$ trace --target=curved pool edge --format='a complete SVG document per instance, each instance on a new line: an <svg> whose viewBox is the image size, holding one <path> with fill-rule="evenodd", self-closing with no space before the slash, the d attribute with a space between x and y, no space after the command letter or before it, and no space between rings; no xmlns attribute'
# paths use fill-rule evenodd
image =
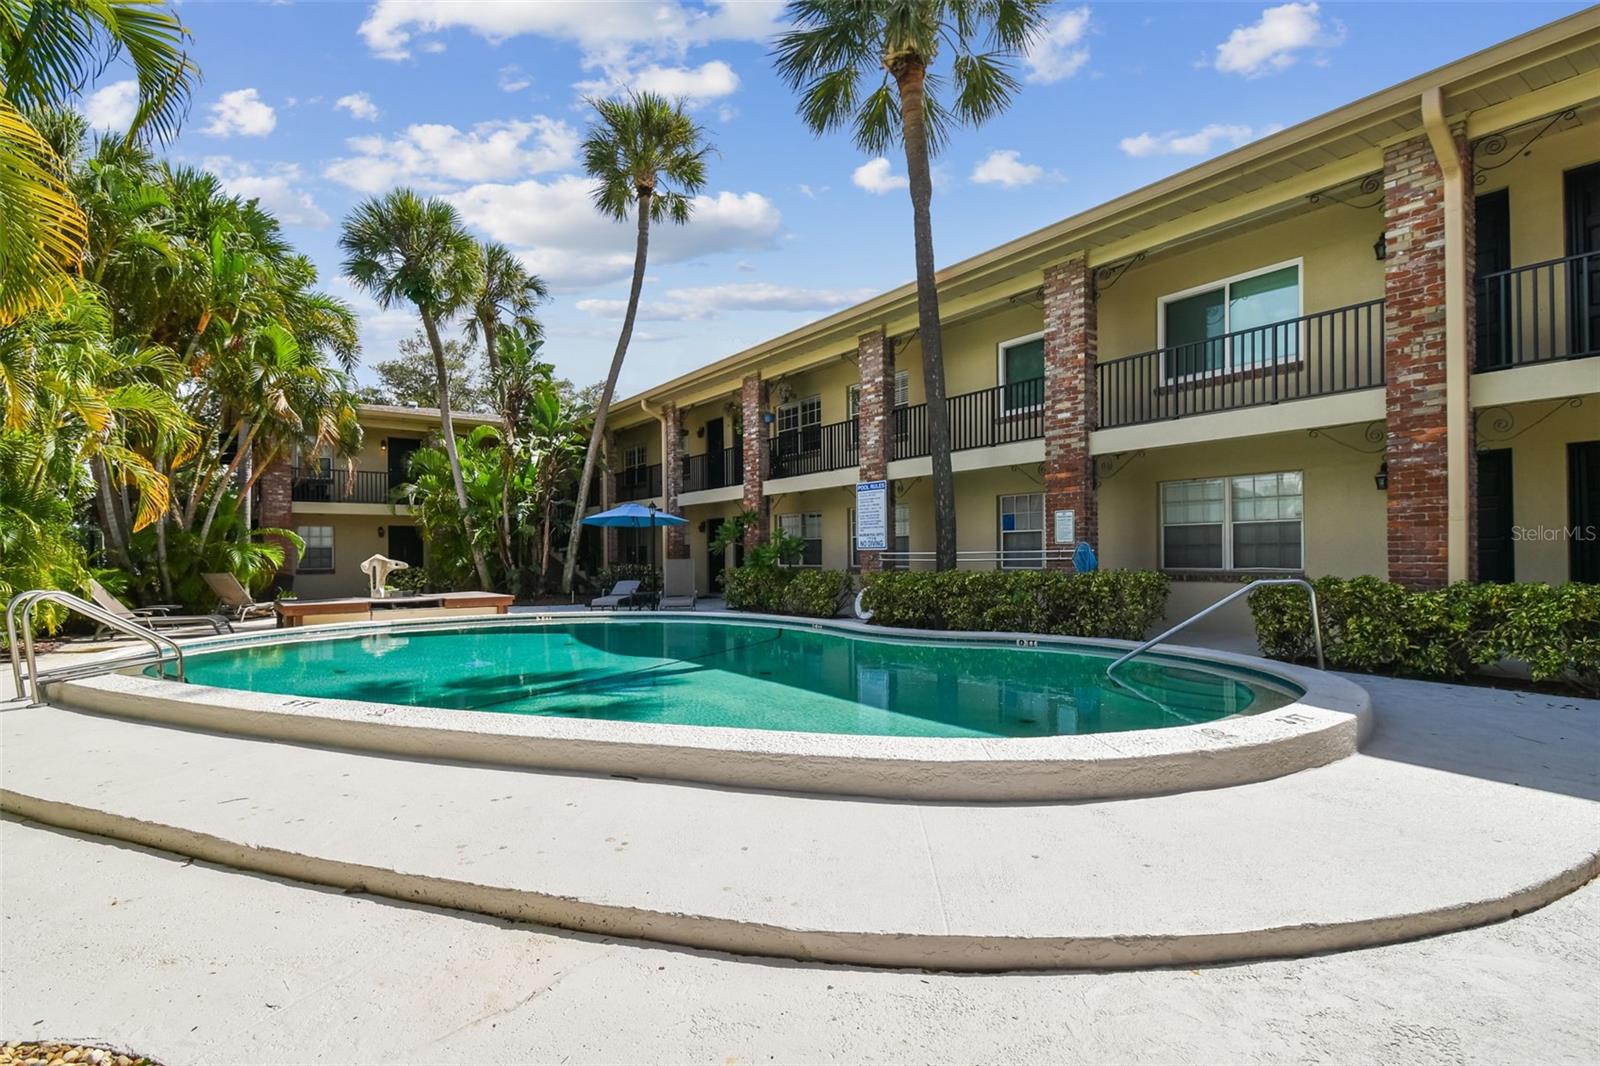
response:
<svg viewBox="0 0 1600 1066"><path fill-rule="evenodd" d="M49 690L50 701L86 711L273 740L415 758L462 761L537 770L675 780L720 786L907 800L1017 802L1109 799L1218 788L1267 780L1353 755L1372 728L1371 700L1359 685L1331 674L1228 652L1164 645L1159 658L1240 669L1281 679L1305 692L1297 701L1271 711L1196 725L1124 732L1025 738L929 738L828 734L540 717L279 695L193 685L123 672L55 683ZM1019 641L1126 650L1132 642L1019 634L937 632L758 614L715 615L658 611L651 617L770 623L883 637L990 643ZM477 625L533 625L615 617L609 613L559 612L470 620L369 623L206 639L185 645L193 650L334 636Z"/></svg>

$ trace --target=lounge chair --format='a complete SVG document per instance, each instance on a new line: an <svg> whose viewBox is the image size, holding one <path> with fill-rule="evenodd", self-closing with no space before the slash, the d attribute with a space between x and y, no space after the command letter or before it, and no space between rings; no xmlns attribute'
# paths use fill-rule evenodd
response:
<svg viewBox="0 0 1600 1066"><path fill-rule="evenodd" d="M695 576L694 561L690 559L666 559L663 564L663 583L662 594L659 605L661 609L695 609L697 597L695 586Z"/></svg>
<svg viewBox="0 0 1600 1066"><path fill-rule="evenodd" d="M208 626L217 634L229 633L233 631L228 619L219 614L203 615L173 615L168 613L172 608L165 606L135 609L128 607L108 591L97 581L91 578L88 583L91 597L97 605L110 613L153 629L172 629ZM109 628L101 624L97 630L97 637Z"/></svg>
<svg viewBox="0 0 1600 1066"><path fill-rule="evenodd" d="M269 615L274 613L274 605L256 602L245 587L230 573L206 573L202 575L218 599L223 612L237 621L246 621L254 615Z"/></svg>
<svg viewBox="0 0 1600 1066"><path fill-rule="evenodd" d="M589 603L590 609L616 609L626 605L631 605L634 597L638 594L641 584L640 580L624 580L615 583L609 594L593 598Z"/></svg>

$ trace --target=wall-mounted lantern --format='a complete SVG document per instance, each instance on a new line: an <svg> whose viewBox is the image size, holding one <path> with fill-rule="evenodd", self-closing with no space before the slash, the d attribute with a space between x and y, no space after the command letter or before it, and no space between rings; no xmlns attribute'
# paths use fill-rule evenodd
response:
<svg viewBox="0 0 1600 1066"><path fill-rule="evenodd" d="M1380 491L1386 491L1388 486L1388 476L1387 463L1385 462L1380 465L1374 477L1374 481L1376 488Z"/></svg>
<svg viewBox="0 0 1600 1066"><path fill-rule="evenodd" d="M1381 232L1373 246L1374 257L1378 261L1385 261L1387 257L1387 249L1386 232Z"/></svg>

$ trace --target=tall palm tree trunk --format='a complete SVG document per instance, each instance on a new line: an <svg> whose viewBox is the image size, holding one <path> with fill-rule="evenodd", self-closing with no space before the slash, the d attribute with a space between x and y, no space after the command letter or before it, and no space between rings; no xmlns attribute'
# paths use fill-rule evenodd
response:
<svg viewBox="0 0 1600 1066"><path fill-rule="evenodd" d="M422 308L422 320L434 358L442 435L463 525L481 587L486 591L493 591L485 558L475 539L469 508L469 503L456 444L448 388L448 374L443 347L433 315Z"/></svg>
<svg viewBox="0 0 1600 1066"><path fill-rule="evenodd" d="M110 483L110 475L103 458L97 455L91 461L91 469L96 485L96 501L99 512L102 531L105 536L107 553L118 567L131 572L132 564L128 551L125 530L116 506L116 499Z"/></svg>
<svg viewBox="0 0 1600 1066"><path fill-rule="evenodd" d="M919 336L921 345L936 535L936 570L955 569L957 560L957 541L949 411L946 401L938 291L936 286L930 205L932 191L928 147L924 116L924 66L910 65L897 75L910 194L913 207Z"/></svg>
<svg viewBox="0 0 1600 1066"><path fill-rule="evenodd" d="M649 239L650 191L642 188L638 192L637 204L638 216L635 260L628 302L622 327L605 384L594 415L594 422L579 482L575 513L564 563L562 590L570 594L575 573L584 510L596 463L604 436L608 410L633 330L643 284Z"/></svg>

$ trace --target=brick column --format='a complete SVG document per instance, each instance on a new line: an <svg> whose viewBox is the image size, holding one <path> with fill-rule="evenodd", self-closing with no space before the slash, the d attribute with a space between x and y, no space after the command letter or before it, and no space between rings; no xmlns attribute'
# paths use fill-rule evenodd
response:
<svg viewBox="0 0 1600 1066"><path fill-rule="evenodd" d="M293 529L295 525L292 498L292 474L287 461L280 458L272 463L262 475L258 482L260 504L258 520L261 527ZM297 554L292 544L282 538L271 538L274 542L280 544L284 551L284 561L279 573L293 576L297 566Z"/></svg>
<svg viewBox="0 0 1600 1066"><path fill-rule="evenodd" d="M681 413L675 403L663 404L661 414L662 436L662 511L668 514L678 514L683 474L681 420ZM685 525L674 525L665 528L665 557L672 559L689 559Z"/></svg>
<svg viewBox="0 0 1600 1066"><path fill-rule="evenodd" d="M1414 588L1441 587L1449 581L1449 468L1450 448L1446 311L1446 181L1428 138L1421 136L1386 149L1384 160L1384 222L1386 235L1384 337L1386 400L1387 530L1388 578ZM1472 263L1472 187L1468 180L1461 195L1464 201L1467 264ZM1461 427L1467 438L1465 455L1471 456L1471 418ZM1470 360L1472 329L1468 303L1467 351L1459 357ZM1468 505L1468 557L1475 556ZM1460 389L1466 389L1468 366L1460 375ZM1464 146L1457 144L1458 158L1464 156Z"/></svg>
<svg viewBox="0 0 1600 1066"><path fill-rule="evenodd" d="M608 510L617 504L617 481L616 477L618 457L615 433L608 430L604 435L602 444L605 467L600 480L600 511ZM602 543L602 566L607 568L617 565L621 560L619 531L614 527L605 527L600 530Z"/></svg>
<svg viewBox="0 0 1600 1066"><path fill-rule="evenodd" d="M1093 273L1084 257L1047 268L1044 275L1045 529L1045 548L1068 557L1074 545L1056 545L1054 515L1059 510L1075 511L1075 541L1086 541L1098 550L1097 500L1089 435L1094 426L1097 408L1095 371L1097 331ZM1070 557L1052 558L1047 565L1053 568L1071 568Z"/></svg>
<svg viewBox="0 0 1600 1066"><path fill-rule="evenodd" d="M742 415L743 481L742 507L746 511L753 511L760 515L756 525L745 532L745 548L750 549L765 541L769 535L770 511L764 488L769 463L768 428L762 417L767 404L767 387L758 374L750 374L743 379L741 390Z"/></svg>
<svg viewBox="0 0 1600 1066"><path fill-rule="evenodd" d="M858 338L859 400L857 421L860 481L885 480L887 476L892 428L890 424L894 407L895 372L893 348L881 327L875 331L863 334ZM882 570L881 551L859 550L856 561L863 573ZM892 484L889 491L888 517L890 541L892 545L894 516Z"/></svg>

